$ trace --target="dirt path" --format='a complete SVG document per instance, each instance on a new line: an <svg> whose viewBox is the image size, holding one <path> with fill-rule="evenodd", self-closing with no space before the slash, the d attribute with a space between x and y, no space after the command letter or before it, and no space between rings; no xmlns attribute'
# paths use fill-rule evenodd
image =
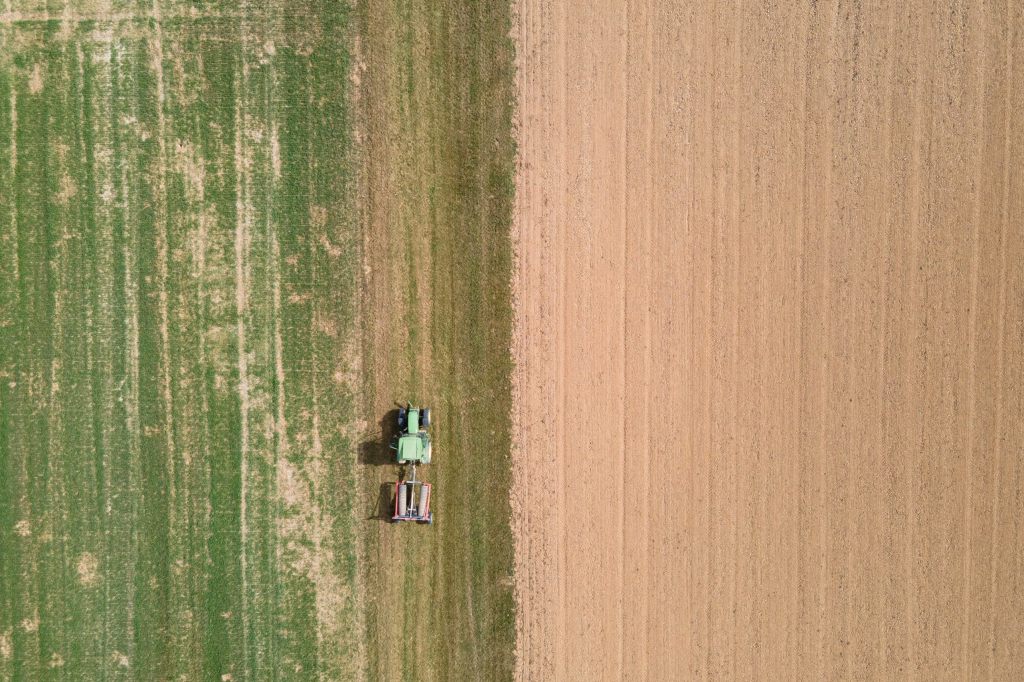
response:
<svg viewBox="0 0 1024 682"><path fill-rule="evenodd" d="M517 674L520 679L631 679L948 676L1010 678L1024 657L1018 632L1024 613L1020 565L1024 396L1024 152L1024 11L1010 3L969 3L935 14L923 2L874 7L829 2L739 6L728 3L562 3L520 0L515 31L519 59L518 306L513 518L517 542Z"/></svg>

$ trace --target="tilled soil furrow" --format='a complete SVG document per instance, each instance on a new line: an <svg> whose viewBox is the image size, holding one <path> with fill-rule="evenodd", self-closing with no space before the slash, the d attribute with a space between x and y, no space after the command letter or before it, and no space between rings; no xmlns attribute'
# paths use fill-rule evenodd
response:
<svg viewBox="0 0 1024 682"><path fill-rule="evenodd" d="M519 164L517 205L515 475L518 678L676 679L682 677L1010 676L1020 650L1011 625L1024 611L1011 573L1020 556L1009 523L1022 509L1011 488L1019 478L1019 420L1021 282L1020 185L1022 10L1007 4L969 2L936 14L924 3L873 7L835 2L593 5L522 0L518 13Z"/></svg>

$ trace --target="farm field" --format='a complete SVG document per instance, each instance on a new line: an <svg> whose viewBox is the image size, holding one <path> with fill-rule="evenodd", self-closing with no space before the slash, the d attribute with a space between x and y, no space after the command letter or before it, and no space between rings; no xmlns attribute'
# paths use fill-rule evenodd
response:
<svg viewBox="0 0 1024 682"><path fill-rule="evenodd" d="M597 3L520 0L516 6L517 129L515 396L512 501L516 551L517 679L1015 679L1022 665L1024 404L1024 11L1019 3L663 2Z"/></svg>
<svg viewBox="0 0 1024 682"><path fill-rule="evenodd" d="M510 5L506 2L446 0L432 3L380 2L363 5L360 16L360 128L365 135L361 195L364 241L364 353L366 428L361 446L361 515L365 529L364 575L369 679L408 680L506 679L512 676L515 633L512 596L513 545L509 521L511 374L511 223L515 166L511 124L513 72ZM418 476L434 484L432 503L436 522L430 527L389 525L391 488L398 472L389 443L398 404L408 400L432 407L433 463L418 469Z"/></svg>
<svg viewBox="0 0 1024 682"><path fill-rule="evenodd" d="M358 220L351 59L353 16L343 3L91 2L67 4L9 0L0 14L0 419L0 679L347 679L362 675L366 658L358 564L356 451L361 410L360 228Z"/></svg>

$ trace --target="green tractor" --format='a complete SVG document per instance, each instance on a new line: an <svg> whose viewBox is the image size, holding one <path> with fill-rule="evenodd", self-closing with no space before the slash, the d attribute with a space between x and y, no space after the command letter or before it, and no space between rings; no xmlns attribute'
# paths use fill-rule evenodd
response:
<svg viewBox="0 0 1024 682"><path fill-rule="evenodd" d="M421 464L429 464L431 460L431 440L427 429L430 425L430 408L416 408L410 404L398 411L398 433L390 446L397 452L397 462L402 465L409 465L412 474L408 480L400 480L395 483L394 507L392 517L393 522L410 521L426 524L433 524L433 513L430 508L432 485L416 479L416 465Z"/></svg>
<svg viewBox="0 0 1024 682"><path fill-rule="evenodd" d="M429 464L431 460L431 443L430 436L427 430L430 425L430 409L413 407L410 402L406 407L398 409L398 433L391 447L397 451L397 459L399 464Z"/></svg>

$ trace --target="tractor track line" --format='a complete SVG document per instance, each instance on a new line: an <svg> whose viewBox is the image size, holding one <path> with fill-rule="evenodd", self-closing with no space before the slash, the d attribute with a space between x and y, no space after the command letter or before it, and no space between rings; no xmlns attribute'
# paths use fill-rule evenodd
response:
<svg viewBox="0 0 1024 682"><path fill-rule="evenodd" d="M1002 219L1000 227L1000 257L996 363L997 371L995 397L995 433L993 474L994 478L992 514L992 544L990 558L990 607L991 619L989 635L989 677L993 678L996 668L995 656L998 643L996 609L998 589L999 510L1000 506L1003 407L1004 401L1004 348L1007 276L1007 234L1009 230L1010 198L1010 165L1012 107L1013 59L1013 31L1011 2L1007 0L1007 12L1009 21L1006 55L1006 103L1004 129L1004 163L1002 209Z"/></svg>
<svg viewBox="0 0 1024 682"><path fill-rule="evenodd" d="M17 140L18 134L17 89L11 86L9 99L10 105L10 164L11 184L15 184L18 160L18 147ZM15 242L13 251L14 257L11 258L13 271L13 282L19 283L21 279L17 245ZM18 232L18 217L16 193L11 208L11 229L16 241ZM20 286L15 286L14 290L17 301L20 296Z"/></svg>
<svg viewBox="0 0 1024 682"><path fill-rule="evenodd" d="M559 445L556 454L559 470L557 496L557 528L565 529L557 550L559 583L558 604L558 628L555 650L557 679L565 679L568 673L567 664L568 597L566 544L571 525L567 522L565 490L569 478L567 450L566 416L568 408L568 360L566 344L568 325L566 294L568 285L567 262L567 219L566 210L571 198L568 179L567 155L562 155L559 166L564 170L559 174L562 181L556 184L559 192L553 226L556 234L555 245L557 256L557 275L560 279L557 311L559 330L557 340L559 371L556 392L556 435ZM559 44L557 89L561 94L557 107L560 139L566 139L568 132L569 81L567 77L568 57L569 3L564 3L557 40Z"/></svg>
<svg viewBox="0 0 1024 682"><path fill-rule="evenodd" d="M248 589L248 555L247 551L248 535L247 502L248 495L249 423L250 401L245 319L248 305L247 300L248 265L246 257L249 220L246 197L248 186L248 166L242 132L247 118L242 112L241 104L246 88L247 67L245 63L243 38L243 54L240 72L241 92L236 102L234 147L235 151L235 189L234 278L235 288L238 383L240 418L240 478L241 482L240 503L241 618L242 626L242 658L248 680L248 640L249 636Z"/></svg>
<svg viewBox="0 0 1024 682"><path fill-rule="evenodd" d="M963 611L960 637L961 655L961 673L970 677L971 590L973 579L971 560L973 555L973 507L972 484L974 460L975 423L977 419L977 318L980 251L980 238L982 207L982 188L984 181L984 139L980 134L985 128L984 96L987 84L986 63L986 49L979 49L980 61L977 77L977 128L978 140L973 180L977 183L974 192L972 214L970 273L968 296L968 347L967 356L968 370L967 399L969 403L964 450L964 488L963 511L964 554L962 568L964 575L962 605ZM986 24L986 14L982 11L980 21L983 30Z"/></svg>
<svg viewBox="0 0 1024 682"><path fill-rule="evenodd" d="M160 0L153 0L154 34L152 64L156 81L157 137L159 161L157 172L155 211L157 250L157 268L160 281L158 290L160 347L160 378L165 422L162 426L165 436L168 482L168 507L169 527L173 527L175 486L173 398L171 388L171 354L169 328L168 280L168 217L166 172L167 164L165 108L166 98L164 79L162 22L160 18Z"/></svg>

